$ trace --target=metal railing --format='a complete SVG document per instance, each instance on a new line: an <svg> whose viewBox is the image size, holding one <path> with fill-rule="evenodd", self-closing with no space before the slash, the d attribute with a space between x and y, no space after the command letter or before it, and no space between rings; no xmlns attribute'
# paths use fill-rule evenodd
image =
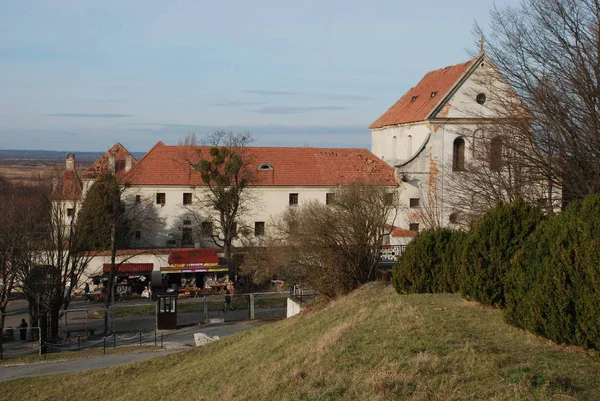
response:
<svg viewBox="0 0 600 401"><path fill-rule="evenodd" d="M407 245L383 245L380 250L380 261L385 262L393 262L397 261L399 256L403 253Z"/></svg>

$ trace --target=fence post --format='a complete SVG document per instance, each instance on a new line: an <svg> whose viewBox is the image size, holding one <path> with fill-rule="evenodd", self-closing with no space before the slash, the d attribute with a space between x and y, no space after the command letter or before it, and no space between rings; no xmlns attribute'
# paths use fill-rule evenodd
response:
<svg viewBox="0 0 600 401"><path fill-rule="evenodd" d="M80 336L77 337L77 341L78 351L82 350L81 349L80 342Z"/></svg>
<svg viewBox="0 0 600 401"><path fill-rule="evenodd" d="M208 304L207 300L206 295L203 295L204 316L204 323L207 323L209 319L208 314Z"/></svg>
<svg viewBox="0 0 600 401"><path fill-rule="evenodd" d="M165 334L161 333L161 349L163 349L163 345L164 335Z"/></svg>
<svg viewBox="0 0 600 401"><path fill-rule="evenodd" d="M249 298L249 320L254 320L255 318L255 302L254 293L250 293Z"/></svg>
<svg viewBox="0 0 600 401"><path fill-rule="evenodd" d="M157 345L157 332L158 331L154 330L155 334L154 343L155 348Z"/></svg>
<svg viewBox="0 0 600 401"><path fill-rule="evenodd" d="M106 353L106 336L104 336L103 339L103 350L105 356Z"/></svg>
<svg viewBox="0 0 600 401"><path fill-rule="evenodd" d="M116 348L116 334L113 329L113 348Z"/></svg>
<svg viewBox="0 0 600 401"><path fill-rule="evenodd" d="M139 341L141 347L142 344L142 332L140 329L139 334Z"/></svg>

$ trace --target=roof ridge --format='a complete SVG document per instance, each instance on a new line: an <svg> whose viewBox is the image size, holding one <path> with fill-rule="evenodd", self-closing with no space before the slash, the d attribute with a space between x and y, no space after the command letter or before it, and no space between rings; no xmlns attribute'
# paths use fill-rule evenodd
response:
<svg viewBox="0 0 600 401"><path fill-rule="evenodd" d="M166 147L166 145L161 141L159 141L151 148L138 160L136 160L136 164L123 176L121 180L124 182L127 182L127 177L132 176L134 172L138 169L138 167L145 158L159 146Z"/></svg>
<svg viewBox="0 0 600 401"><path fill-rule="evenodd" d="M378 129L384 127L416 122L426 121L430 115L456 86L460 82L467 72L471 71L476 64L480 57L479 56L468 61L444 67L427 72L416 85L404 93L400 98L369 126L369 129Z"/></svg>

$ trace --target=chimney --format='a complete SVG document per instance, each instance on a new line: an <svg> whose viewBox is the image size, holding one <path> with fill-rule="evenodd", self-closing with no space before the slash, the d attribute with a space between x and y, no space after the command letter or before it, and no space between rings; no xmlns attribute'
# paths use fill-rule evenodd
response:
<svg viewBox="0 0 600 401"><path fill-rule="evenodd" d="M125 172L129 172L131 170L132 164L132 156L128 154L126 155L125 164Z"/></svg>
<svg viewBox="0 0 600 401"><path fill-rule="evenodd" d="M113 155L108 155L108 172L112 173L114 176L115 172L115 156Z"/></svg>
<svg viewBox="0 0 600 401"><path fill-rule="evenodd" d="M66 156L66 170L71 171L75 170L75 154L73 153L67 153Z"/></svg>

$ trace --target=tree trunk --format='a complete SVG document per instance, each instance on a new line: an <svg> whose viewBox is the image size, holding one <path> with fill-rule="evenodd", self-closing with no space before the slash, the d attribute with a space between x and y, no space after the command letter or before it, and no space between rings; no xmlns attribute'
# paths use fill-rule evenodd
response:
<svg viewBox="0 0 600 401"><path fill-rule="evenodd" d="M116 253L117 249L116 232L116 224L114 221L111 227L111 260L107 286L109 287L105 289L105 305L104 328L105 334L109 334L109 313L108 313L112 300L112 296L114 284L115 270Z"/></svg>

